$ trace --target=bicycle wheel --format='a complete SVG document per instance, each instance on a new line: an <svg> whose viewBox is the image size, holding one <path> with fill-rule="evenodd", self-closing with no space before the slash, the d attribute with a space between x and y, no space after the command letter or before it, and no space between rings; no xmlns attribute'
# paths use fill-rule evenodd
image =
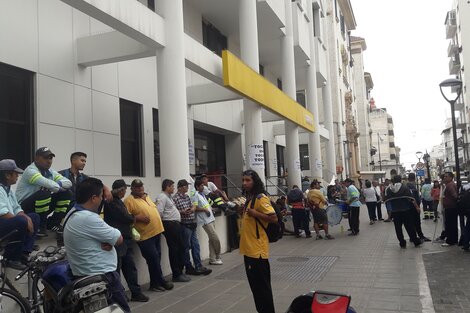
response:
<svg viewBox="0 0 470 313"><path fill-rule="evenodd" d="M19 293L8 289L0 290L0 313L31 313L30 307L26 299L22 297Z"/></svg>

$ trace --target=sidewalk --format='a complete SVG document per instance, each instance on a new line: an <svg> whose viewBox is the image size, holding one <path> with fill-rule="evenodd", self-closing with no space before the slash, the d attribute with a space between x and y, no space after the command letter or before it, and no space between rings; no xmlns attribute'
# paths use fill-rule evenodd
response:
<svg viewBox="0 0 470 313"><path fill-rule="evenodd" d="M361 209L361 231L359 236L349 238L346 231L340 233L340 226L334 227L331 232L337 239L331 241L302 238L298 239L288 235L277 243L271 245L270 259L274 297L277 313L284 313L294 297L312 290L324 290L345 293L352 296L352 305L358 313L403 313L420 312L435 313L428 282L428 278L423 262L423 254L446 251L437 244L425 243L420 249L408 244L408 249L401 249L395 236L393 223L380 222L369 226L365 207ZM174 290L161 293L146 292L152 299L147 303L131 303L133 312L198 313L246 313L255 312L254 304L244 270L242 257L236 251L223 255L224 266L210 266L214 271L211 275L203 277L192 276L191 283L176 283ZM427 220L422 223L425 235L432 238L435 225L432 221ZM452 247L457 259L470 256L462 252L456 247ZM445 300L447 294L441 293L439 297ZM343 220L342 225L347 229L347 220Z"/></svg>

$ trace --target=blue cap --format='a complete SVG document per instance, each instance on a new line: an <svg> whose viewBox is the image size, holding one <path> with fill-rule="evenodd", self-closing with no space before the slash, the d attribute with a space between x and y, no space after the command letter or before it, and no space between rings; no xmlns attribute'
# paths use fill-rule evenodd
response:
<svg viewBox="0 0 470 313"><path fill-rule="evenodd" d="M10 159L4 159L0 161L0 171L14 171L18 173L23 173L24 171L17 166L14 160Z"/></svg>

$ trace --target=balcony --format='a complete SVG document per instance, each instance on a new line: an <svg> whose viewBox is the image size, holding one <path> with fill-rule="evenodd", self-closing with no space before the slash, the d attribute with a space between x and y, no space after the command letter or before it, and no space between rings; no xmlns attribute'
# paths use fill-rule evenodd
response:
<svg viewBox="0 0 470 313"><path fill-rule="evenodd" d="M452 41L450 41L449 44L447 51L448 55L448 57L450 57L457 53L458 53L459 49L457 45Z"/></svg>
<svg viewBox="0 0 470 313"><path fill-rule="evenodd" d="M455 10L454 10L447 12L446 22L445 20L446 30L446 39L450 39L454 37L456 35L457 29L457 25L456 14Z"/></svg>
<svg viewBox="0 0 470 313"><path fill-rule="evenodd" d="M457 75L460 71L460 60L458 56L459 55L455 55L449 59L449 74L452 75Z"/></svg>

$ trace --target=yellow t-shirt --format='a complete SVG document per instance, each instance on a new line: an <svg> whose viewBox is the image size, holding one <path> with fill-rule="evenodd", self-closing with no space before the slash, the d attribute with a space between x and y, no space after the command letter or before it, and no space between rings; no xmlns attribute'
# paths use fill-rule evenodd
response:
<svg viewBox="0 0 470 313"><path fill-rule="evenodd" d="M147 215L150 219L149 224L146 224L137 222L133 225L140 234L140 241L146 240L159 234L163 232L164 230L161 218L155 204L147 194L145 198L138 198L130 195L123 201L128 210L130 214L134 216L142 214Z"/></svg>
<svg viewBox="0 0 470 313"><path fill-rule="evenodd" d="M242 215L242 221L240 233L240 254L253 258L257 258L268 259L269 255L269 241L265 231L259 224L258 227L259 238L257 238L256 228L257 220L245 213ZM265 195L260 195L255 199L254 209L259 212L268 215L275 214L274 208L271 205L269 198ZM264 227L267 227L268 223L260 220ZM251 207L251 201L246 204L247 209Z"/></svg>
<svg viewBox="0 0 470 313"><path fill-rule="evenodd" d="M317 189L311 189L307 195L307 198L309 202L314 204L315 207L323 209L327 206L327 201L325 197L321 191Z"/></svg>

